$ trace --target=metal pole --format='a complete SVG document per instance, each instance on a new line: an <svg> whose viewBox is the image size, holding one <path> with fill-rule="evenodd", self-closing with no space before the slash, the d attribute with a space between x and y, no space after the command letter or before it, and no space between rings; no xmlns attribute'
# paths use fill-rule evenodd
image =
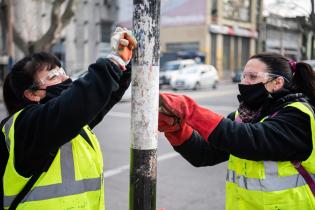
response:
<svg viewBox="0 0 315 210"><path fill-rule="evenodd" d="M160 0L133 0L133 31L138 42L138 47L135 52L132 69L132 86L131 119L131 144L130 175L129 198L129 210L156 210L156 205L157 157L157 140L158 134L157 130L158 114L159 71L159 67L160 43L159 39L160 33Z"/></svg>

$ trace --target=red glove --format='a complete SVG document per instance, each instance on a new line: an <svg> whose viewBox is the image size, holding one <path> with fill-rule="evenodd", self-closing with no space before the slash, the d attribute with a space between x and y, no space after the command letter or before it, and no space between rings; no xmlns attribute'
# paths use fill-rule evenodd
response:
<svg viewBox="0 0 315 210"><path fill-rule="evenodd" d="M186 96L166 93L160 93L160 100L163 107L169 112L173 114L189 125L194 129L197 130L200 135L206 140L207 140L209 136L217 126L224 117L217 114L212 111L199 106L190 98Z"/></svg>
<svg viewBox="0 0 315 210"><path fill-rule="evenodd" d="M180 123L176 118L166 115L162 113L159 113L158 129L160 132L164 132L165 135L168 140L173 146L177 146L182 144L190 138L192 134L193 130L190 126L185 123Z"/></svg>

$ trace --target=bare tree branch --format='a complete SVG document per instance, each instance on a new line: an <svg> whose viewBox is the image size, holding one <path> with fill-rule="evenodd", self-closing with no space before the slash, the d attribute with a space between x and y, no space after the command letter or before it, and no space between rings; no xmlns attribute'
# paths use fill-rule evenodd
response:
<svg viewBox="0 0 315 210"><path fill-rule="evenodd" d="M29 51L40 51L42 50L49 51L55 42L56 43L60 38L62 29L66 27L70 22L70 21L74 14L73 7L74 0L68 0L68 2L65 10L63 14L61 16L61 7L65 0L56 0L53 2L53 6L51 14L51 23L50 27L47 31L41 38L36 41L32 43L31 50Z"/></svg>
<svg viewBox="0 0 315 210"><path fill-rule="evenodd" d="M68 25L71 19L74 15L73 5L74 1L75 0L69 0L66 8L62 16L61 21L62 22L64 26Z"/></svg>

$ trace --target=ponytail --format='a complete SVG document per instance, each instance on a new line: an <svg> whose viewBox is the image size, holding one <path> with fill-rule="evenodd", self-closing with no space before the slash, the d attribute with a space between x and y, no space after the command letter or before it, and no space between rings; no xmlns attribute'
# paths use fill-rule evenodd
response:
<svg viewBox="0 0 315 210"><path fill-rule="evenodd" d="M308 64L303 62L297 62L295 66L294 72L291 84L291 88L295 91L304 93L307 97L309 97L313 106L315 106L315 72L312 67Z"/></svg>

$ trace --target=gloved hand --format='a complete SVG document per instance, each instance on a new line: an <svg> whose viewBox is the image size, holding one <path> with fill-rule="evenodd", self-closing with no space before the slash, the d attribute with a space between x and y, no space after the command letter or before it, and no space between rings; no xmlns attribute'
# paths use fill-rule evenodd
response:
<svg viewBox="0 0 315 210"><path fill-rule="evenodd" d="M181 122L177 119L175 117L169 116L160 112L159 113L158 129L160 132L164 132L165 135L169 142L174 146L178 146L182 144L190 138L192 134L193 130L190 126L183 122Z"/></svg>
<svg viewBox="0 0 315 210"><path fill-rule="evenodd" d="M204 108L196 104L195 101L188 97L183 95L178 95L166 93L160 93L160 102L164 108L177 117L182 121L185 122L194 129L207 141L209 136L217 126L223 117L217 114L210 110Z"/></svg>
<svg viewBox="0 0 315 210"><path fill-rule="evenodd" d="M137 46L137 42L131 31L125 28L117 27L111 38L111 48L112 52L106 57L108 58L115 62L122 70L126 70L126 66L130 61L132 57L132 50L136 48Z"/></svg>

